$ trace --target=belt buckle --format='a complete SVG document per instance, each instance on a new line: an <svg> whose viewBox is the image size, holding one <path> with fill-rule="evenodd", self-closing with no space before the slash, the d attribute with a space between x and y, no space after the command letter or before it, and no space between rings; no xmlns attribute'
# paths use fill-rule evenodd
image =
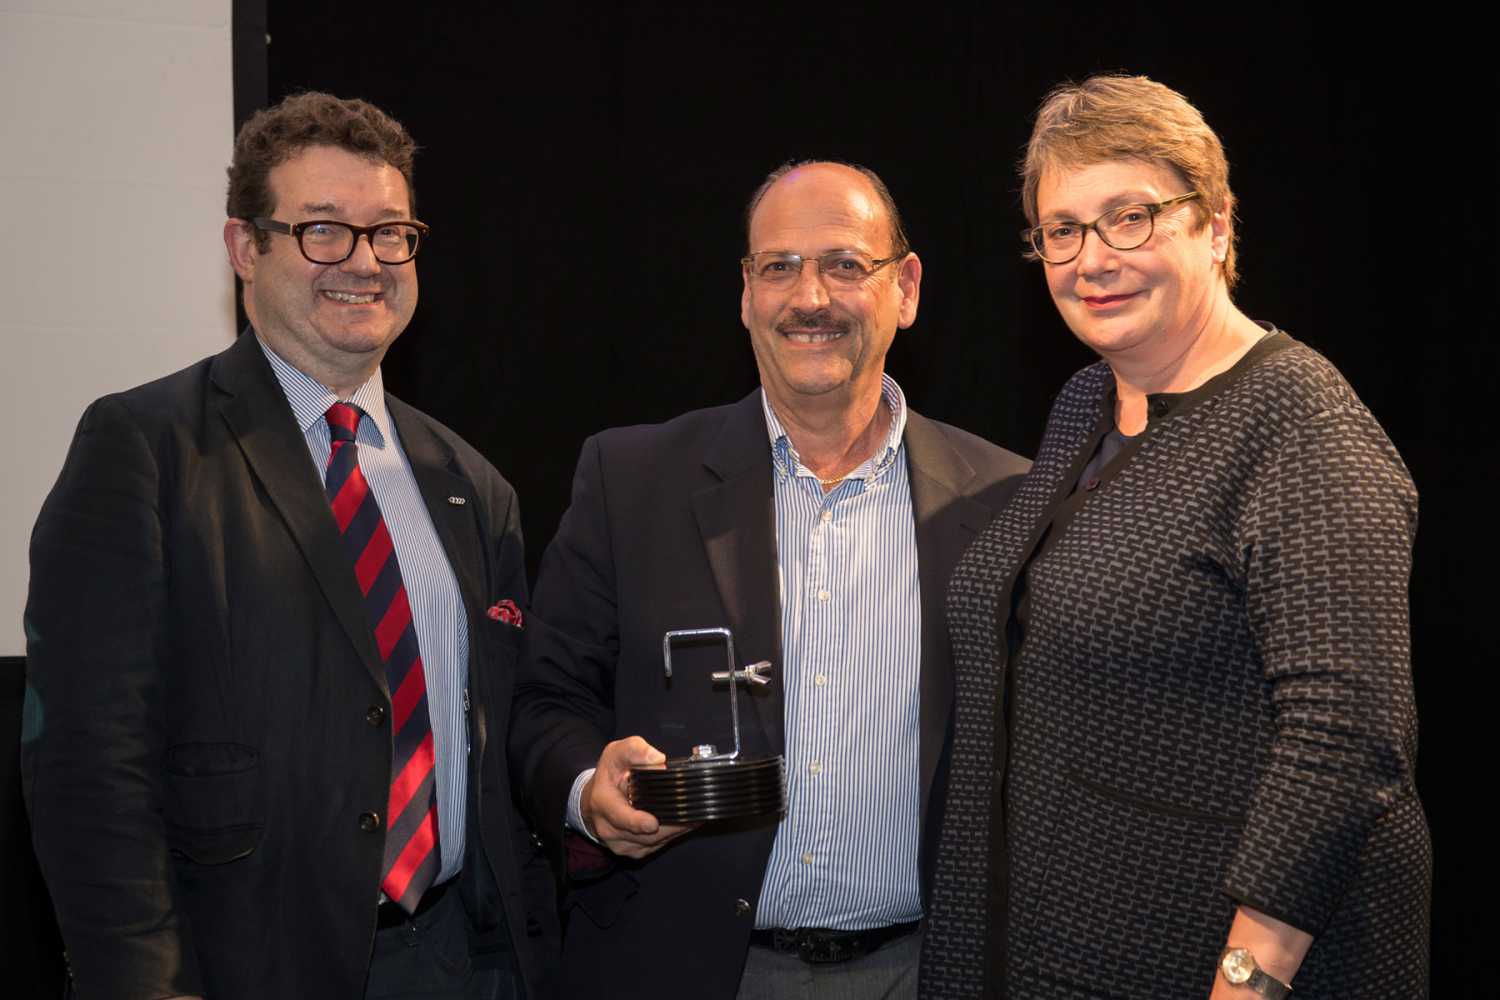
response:
<svg viewBox="0 0 1500 1000"><path fill-rule="evenodd" d="M861 954L860 943L860 935L856 932L833 932L817 930L803 930L798 945L798 957L808 964L834 964L847 961Z"/></svg>

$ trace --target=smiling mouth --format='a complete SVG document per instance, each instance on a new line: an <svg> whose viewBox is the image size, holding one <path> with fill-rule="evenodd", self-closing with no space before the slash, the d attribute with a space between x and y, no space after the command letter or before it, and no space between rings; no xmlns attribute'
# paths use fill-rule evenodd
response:
<svg viewBox="0 0 1500 1000"><path fill-rule="evenodd" d="M1093 308L1102 308L1112 306L1128 300L1134 297L1136 293L1101 296L1082 296L1082 301Z"/></svg>
<svg viewBox="0 0 1500 1000"><path fill-rule="evenodd" d="M323 290L321 295L333 301L346 304L371 304L378 298L378 293L354 293L331 290Z"/></svg>
<svg viewBox="0 0 1500 1000"><path fill-rule="evenodd" d="M842 338L847 335L848 330L820 331L804 331L782 330L781 334L787 339L794 343L801 344L819 344L831 342Z"/></svg>

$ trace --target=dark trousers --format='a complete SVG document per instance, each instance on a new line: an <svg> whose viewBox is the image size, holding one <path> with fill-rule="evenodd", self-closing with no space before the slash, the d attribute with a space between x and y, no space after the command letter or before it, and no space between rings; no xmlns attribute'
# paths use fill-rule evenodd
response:
<svg viewBox="0 0 1500 1000"><path fill-rule="evenodd" d="M432 909L397 926L377 931L365 996L367 1000L519 1000L525 995L511 953L489 951L476 959L473 946L474 933L458 890L447 892Z"/></svg>
<svg viewBox="0 0 1500 1000"><path fill-rule="evenodd" d="M918 932L900 937L863 956L838 963L808 964L796 956L753 945L749 949L737 1000L916 1000L918 962L921 951L922 934Z"/></svg>

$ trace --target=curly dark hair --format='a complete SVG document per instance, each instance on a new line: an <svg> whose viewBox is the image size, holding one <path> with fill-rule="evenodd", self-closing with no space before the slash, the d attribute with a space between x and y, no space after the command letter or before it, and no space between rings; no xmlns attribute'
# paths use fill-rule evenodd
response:
<svg viewBox="0 0 1500 1000"><path fill-rule="evenodd" d="M418 147L404 127L387 114L364 100L339 98L323 92L309 91L289 96L276 105L256 112L240 128L234 146L232 162L228 169L227 216L244 220L271 214L276 204L269 180L271 170L310 146L324 145L339 148L395 167L406 180L412 214L415 218L414 158ZM257 244L262 251L267 248L268 234L257 232Z"/></svg>

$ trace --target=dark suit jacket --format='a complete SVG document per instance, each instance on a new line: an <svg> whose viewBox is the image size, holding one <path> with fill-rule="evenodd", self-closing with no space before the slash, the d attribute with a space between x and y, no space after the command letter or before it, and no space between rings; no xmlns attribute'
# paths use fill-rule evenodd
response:
<svg viewBox="0 0 1500 1000"><path fill-rule="evenodd" d="M570 508L543 560L512 722L512 757L525 802L543 835L563 833L567 794L578 773L594 765L606 741L637 733L670 756L686 755L694 743L732 744L726 693L706 676L724 667L722 646L673 650L674 678L663 677L662 634L669 629L726 625L734 630L739 663L771 660L778 680L740 700L745 754L783 752L780 630L770 449L759 391L736 404L687 414L664 425L609 430L584 444ZM701 829L640 864L620 860L606 876L574 888L567 905L566 995L733 997L739 981L775 826L772 819ZM948 574L962 552L1013 490L1028 462L972 435L910 413L905 433L921 579L921 777L924 817L931 818L941 799L942 758L953 694L941 604ZM922 883L930 881L932 824L923 822Z"/></svg>
<svg viewBox="0 0 1500 1000"><path fill-rule="evenodd" d="M29 679L39 722L24 736L23 763L35 844L57 911L82 996L355 997L362 995L375 927L384 829L362 830L361 814L384 812L390 775L389 692L361 599L323 490L280 386L253 337L247 334L225 352L166 378L98 401L87 411L33 534L27 622ZM464 897L484 930L509 933L527 979L539 983L517 861L536 854L511 802L504 733L519 634L483 616L488 604L506 596L524 604L526 587L515 493L488 463L447 428L389 396L390 413L463 595L470 633L470 795ZM536 910L529 927L543 928L545 909Z"/></svg>

